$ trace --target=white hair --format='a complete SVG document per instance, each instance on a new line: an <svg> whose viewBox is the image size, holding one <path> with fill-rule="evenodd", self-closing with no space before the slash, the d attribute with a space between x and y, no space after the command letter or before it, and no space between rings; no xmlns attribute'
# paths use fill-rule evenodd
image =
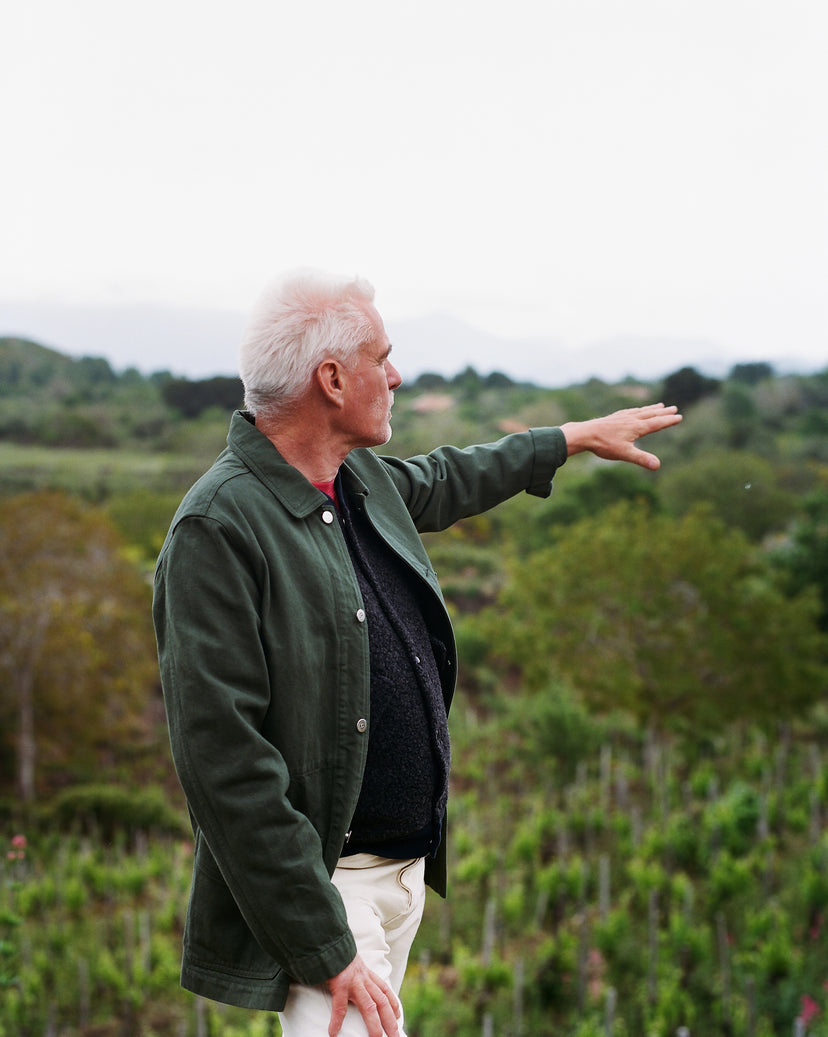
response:
<svg viewBox="0 0 828 1037"><path fill-rule="evenodd" d="M342 278L314 271L300 271L285 276L265 291L254 308L240 347L239 372L245 389L245 406L254 416L263 412L273 415L296 400L307 389L315 369L327 356L346 361L376 336L376 316L371 312L374 295L374 287L361 278Z"/></svg>

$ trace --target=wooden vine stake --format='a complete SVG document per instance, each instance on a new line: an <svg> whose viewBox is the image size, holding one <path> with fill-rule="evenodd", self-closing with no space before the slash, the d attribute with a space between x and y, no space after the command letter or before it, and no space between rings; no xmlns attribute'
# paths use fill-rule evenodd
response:
<svg viewBox="0 0 828 1037"><path fill-rule="evenodd" d="M513 984L513 1031L514 1037L524 1037L524 1001L525 979L525 970L523 958L519 957L516 961L513 972L514 977Z"/></svg>
<svg viewBox="0 0 828 1037"><path fill-rule="evenodd" d="M658 952L658 893L656 889L652 889L649 894L648 909L648 965L647 982L648 998L651 1004L655 1004L657 999L657 974Z"/></svg>
<svg viewBox="0 0 828 1037"><path fill-rule="evenodd" d="M745 984L747 1003L747 1014L746 1037L756 1037L757 1015L756 990L756 984L753 977L747 977Z"/></svg>
<svg viewBox="0 0 828 1037"><path fill-rule="evenodd" d="M610 859L608 854L602 854L599 860L599 910L601 921L606 921L610 907Z"/></svg>
<svg viewBox="0 0 828 1037"><path fill-rule="evenodd" d="M496 939L496 917L497 905L494 897L490 897L487 902L485 911L481 957L482 964L487 967L491 964L493 957Z"/></svg>
<svg viewBox="0 0 828 1037"><path fill-rule="evenodd" d="M612 757L612 747L610 743L605 743L601 746L600 757L600 805L601 811L605 814L609 812L611 799Z"/></svg>
<svg viewBox="0 0 828 1037"><path fill-rule="evenodd" d="M88 962L81 957L78 961L78 1017L79 1027L82 1031L89 1025L90 1019L90 975Z"/></svg>
<svg viewBox="0 0 828 1037"><path fill-rule="evenodd" d="M605 1037L613 1037L614 1029L615 1012L617 1003L617 992L615 988L611 987L606 990L605 1015Z"/></svg>
<svg viewBox="0 0 828 1037"><path fill-rule="evenodd" d="M716 916L716 926L722 984L722 1009L723 1023L730 1031L731 1011L731 992L730 959L727 934L726 921L722 912L718 912Z"/></svg>

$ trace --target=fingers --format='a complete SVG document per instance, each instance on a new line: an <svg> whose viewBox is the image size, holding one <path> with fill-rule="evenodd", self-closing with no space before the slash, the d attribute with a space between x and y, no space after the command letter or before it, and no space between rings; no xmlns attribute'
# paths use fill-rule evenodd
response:
<svg viewBox="0 0 828 1037"><path fill-rule="evenodd" d="M645 435L668 428L683 421L676 406L666 406L662 404L657 404L640 410L638 415L644 426L635 433L635 440ZM634 446L632 455L629 459L640 466L652 471L659 470L661 462L657 456Z"/></svg>
<svg viewBox="0 0 828 1037"><path fill-rule="evenodd" d="M661 428L670 426L681 422L682 416L678 411L676 406L666 406L661 405L645 416L649 423L655 423L657 427Z"/></svg>
<svg viewBox="0 0 828 1037"><path fill-rule="evenodd" d="M378 991L358 999L354 998L352 1003L357 1007L365 1023L369 1037L398 1037L399 1031L397 1020L400 1014L399 1003ZM328 1033L330 1037L337 1037L345 1018L349 1003L347 998L341 1001L334 1000Z"/></svg>
<svg viewBox="0 0 828 1037"><path fill-rule="evenodd" d="M393 990L387 983L365 966L358 955L348 968L327 983L332 999L332 1009L328 1033L330 1037L335 1037L339 1033L348 1010L349 1003L353 1003L359 1011L365 1023L369 1037L399 1037L397 1019L401 1014L401 1006Z"/></svg>
<svg viewBox="0 0 828 1037"><path fill-rule="evenodd" d="M658 430L669 427L681 422L682 418L675 405L666 406L662 403L639 408L634 408L609 416L623 419L628 418L639 435L645 435Z"/></svg>
<svg viewBox="0 0 828 1037"><path fill-rule="evenodd" d="M678 412L676 406L662 407L648 415L645 419L645 427L636 438L669 428L681 422L683 417ZM661 462L654 454L635 448L635 455L631 459L637 464L652 471L659 470Z"/></svg>
<svg viewBox="0 0 828 1037"><path fill-rule="evenodd" d="M640 412L654 412L659 411L671 413L677 413L678 408L674 405L666 405L662 402L657 402L657 403L645 405L638 408L633 408L633 410L637 410Z"/></svg>
<svg viewBox="0 0 828 1037"><path fill-rule="evenodd" d="M649 470L654 471L658 470L661 464L660 460L655 454L640 450L635 450L629 460L638 465Z"/></svg>
<svg viewBox="0 0 828 1037"><path fill-rule="evenodd" d="M328 1031L329 1037L336 1037L339 1033L347 1011L348 1003L348 996L340 991L332 992L332 1012Z"/></svg>
<svg viewBox="0 0 828 1037"><path fill-rule="evenodd" d="M362 1016L368 1030L369 1037L398 1037L399 1031L397 1020L400 1014L399 1002L391 989L376 977L366 983L361 996L353 999Z"/></svg>
<svg viewBox="0 0 828 1037"><path fill-rule="evenodd" d="M650 404L639 407L628 409L627 413L638 413L644 415L651 413L657 413L674 414L678 412L677 406L673 405L666 405L662 402Z"/></svg>

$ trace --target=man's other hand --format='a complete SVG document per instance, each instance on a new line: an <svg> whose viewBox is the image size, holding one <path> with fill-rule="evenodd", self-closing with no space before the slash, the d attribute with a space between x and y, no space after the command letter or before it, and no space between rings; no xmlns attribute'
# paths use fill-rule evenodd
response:
<svg viewBox="0 0 828 1037"><path fill-rule="evenodd" d="M366 1024L369 1037L398 1037L399 1031L397 1020L401 1014L401 1007L398 999L389 985L367 967L358 954L347 968L326 982L333 1001L328 1037L335 1037L339 1034L349 1003L353 1003L359 1010Z"/></svg>

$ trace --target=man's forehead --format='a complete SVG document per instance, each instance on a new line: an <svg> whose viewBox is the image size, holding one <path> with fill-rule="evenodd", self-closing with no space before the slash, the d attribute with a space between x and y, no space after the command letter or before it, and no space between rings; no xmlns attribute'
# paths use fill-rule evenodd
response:
<svg viewBox="0 0 828 1037"><path fill-rule="evenodd" d="M371 344L380 348L384 351L391 349L391 344L382 320L378 312L374 310L373 314L371 314L375 328L375 334Z"/></svg>
<svg viewBox="0 0 828 1037"><path fill-rule="evenodd" d="M369 318L377 329L378 333L385 336L386 334L383 320L379 312L374 305L369 303L366 308L366 312Z"/></svg>

